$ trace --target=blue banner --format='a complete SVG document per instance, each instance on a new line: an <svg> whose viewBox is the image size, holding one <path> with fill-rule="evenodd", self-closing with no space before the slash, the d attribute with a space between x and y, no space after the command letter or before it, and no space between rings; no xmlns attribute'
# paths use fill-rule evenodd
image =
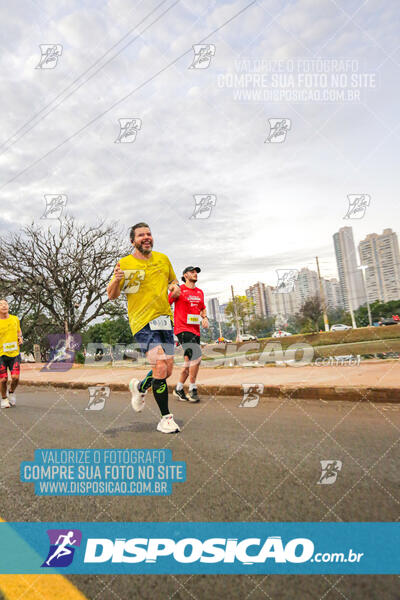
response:
<svg viewBox="0 0 400 600"><path fill-rule="evenodd" d="M36 523L0 523L0 574L56 573L65 574L213 574L400 574L400 523L286 523L242 522L132 523Z"/></svg>

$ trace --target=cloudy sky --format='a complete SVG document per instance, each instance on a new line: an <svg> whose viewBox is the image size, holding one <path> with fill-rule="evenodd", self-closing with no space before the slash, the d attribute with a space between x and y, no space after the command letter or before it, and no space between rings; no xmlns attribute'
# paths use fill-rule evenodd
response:
<svg viewBox="0 0 400 600"><path fill-rule="evenodd" d="M155 249L168 254L178 274L188 264L202 266L201 284L208 297L227 299L231 282L239 294L256 281L276 284L275 269L313 267L318 254L323 276L337 276L331 235L344 225L352 225L356 243L368 233L390 227L399 233L398 188L398 144L399 140L398 97L400 62L398 39L400 6L397 0L239 0L233 1L197 0L21 1L0 8L2 28L1 42L0 235L36 220L43 225L44 194L67 194L67 212L90 224L101 218L117 220L126 231L135 221L148 221L155 237ZM345 220L349 194L369 194L370 203L362 219ZM192 219L195 194L215 195L216 203L207 219ZM39 44L59 44L63 48L54 68L38 68L41 56ZM119 119L141 119L135 141L115 144L119 134ZM291 120L285 139L279 143L266 141L270 132L269 119ZM208 68L190 68L194 58L193 44L212 44ZM258 74L263 74L262 98L255 96ZM307 100L296 101L293 90L307 91ZM242 97L243 74L247 75L247 98ZM273 90L283 93L279 100L267 95ZM329 102L320 98L330 92Z"/></svg>

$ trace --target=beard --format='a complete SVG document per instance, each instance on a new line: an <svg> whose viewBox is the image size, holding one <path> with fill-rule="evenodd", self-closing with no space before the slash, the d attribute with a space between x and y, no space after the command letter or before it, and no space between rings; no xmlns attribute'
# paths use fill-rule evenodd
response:
<svg viewBox="0 0 400 600"><path fill-rule="evenodd" d="M153 242L151 240L150 245L150 247L144 247L143 244L135 244L135 247L141 254L146 255L150 254L152 250L153 246Z"/></svg>

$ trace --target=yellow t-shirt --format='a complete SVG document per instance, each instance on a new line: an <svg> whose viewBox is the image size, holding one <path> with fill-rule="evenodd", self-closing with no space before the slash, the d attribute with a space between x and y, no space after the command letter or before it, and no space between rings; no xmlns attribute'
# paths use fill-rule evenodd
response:
<svg viewBox="0 0 400 600"><path fill-rule="evenodd" d="M0 319L0 356L7 355L5 356L13 357L17 356L20 352L18 342L18 333L20 330L20 323L18 317L13 315L9 315L8 319Z"/></svg>
<svg viewBox="0 0 400 600"><path fill-rule="evenodd" d="M152 320L162 315L168 315L172 318L172 313L168 298L168 286L176 277L168 257L164 254L153 251L150 259L137 259L131 254L119 260L120 267L125 273L125 277L121 280L120 287L123 293L127 293L128 307L128 317L133 336Z"/></svg>

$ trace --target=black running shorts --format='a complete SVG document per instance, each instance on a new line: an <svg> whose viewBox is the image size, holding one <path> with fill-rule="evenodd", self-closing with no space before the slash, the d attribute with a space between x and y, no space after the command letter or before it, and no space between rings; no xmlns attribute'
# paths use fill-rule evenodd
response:
<svg viewBox="0 0 400 600"><path fill-rule="evenodd" d="M19 353L16 357L10 357L6 355L0 356L0 380L7 379L7 368L10 372L12 377L19 377L20 373L20 369L21 357Z"/></svg>
<svg viewBox="0 0 400 600"><path fill-rule="evenodd" d="M178 340L184 351L184 356L188 357L190 361L198 360L201 356L200 338L201 337L191 332L182 332L177 334Z"/></svg>

